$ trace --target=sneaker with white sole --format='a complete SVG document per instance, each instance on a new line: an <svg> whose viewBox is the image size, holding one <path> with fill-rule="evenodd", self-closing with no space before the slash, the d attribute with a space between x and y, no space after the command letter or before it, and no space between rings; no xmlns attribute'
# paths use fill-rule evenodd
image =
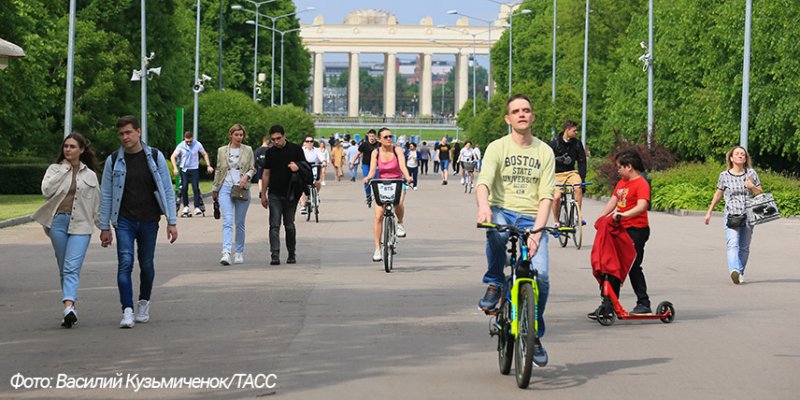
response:
<svg viewBox="0 0 800 400"><path fill-rule="evenodd" d="M195 216L199 216L203 214L203 211L199 208L195 208L194 210L194 214Z"/></svg>
<svg viewBox="0 0 800 400"><path fill-rule="evenodd" d="M380 249L376 249L374 252L372 259L374 262L378 262L382 261L382 254Z"/></svg>
<svg viewBox="0 0 800 400"><path fill-rule="evenodd" d="M243 264L244 262L244 258L242 253L235 253L233 263L236 264Z"/></svg>
<svg viewBox="0 0 800 400"><path fill-rule="evenodd" d="M403 225L398 223L396 229L396 233L398 237L402 238L406 237L406 230L405 230Z"/></svg>
<svg viewBox="0 0 800 400"><path fill-rule="evenodd" d="M220 260L220 264L225 265L230 265L231 263L231 256L229 252L223 252Z"/></svg>
<svg viewBox="0 0 800 400"><path fill-rule="evenodd" d="M745 283L745 278L743 274L740 274L739 277L739 283L740 285Z"/></svg>
<svg viewBox="0 0 800 400"><path fill-rule="evenodd" d="M77 313L74 306L68 306L63 311L63 317L61 326L65 328L72 328L77 322Z"/></svg>
<svg viewBox="0 0 800 400"><path fill-rule="evenodd" d="M120 322L120 328L133 328L135 324L134 319L134 313L132 308L130 307L126 307L123 312L123 316L121 321Z"/></svg>
<svg viewBox="0 0 800 400"><path fill-rule="evenodd" d="M149 321L149 311L150 301L146 300L139 300L138 303L137 312L135 318L135 322L145 323Z"/></svg>

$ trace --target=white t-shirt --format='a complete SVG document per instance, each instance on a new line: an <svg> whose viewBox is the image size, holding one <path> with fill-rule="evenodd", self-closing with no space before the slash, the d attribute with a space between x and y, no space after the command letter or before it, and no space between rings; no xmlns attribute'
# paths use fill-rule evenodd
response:
<svg viewBox="0 0 800 400"><path fill-rule="evenodd" d="M313 148L309 149L304 146L303 149L305 155L306 161L313 165L314 163L322 164L325 162L325 158L318 148Z"/></svg>
<svg viewBox="0 0 800 400"><path fill-rule="evenodd" d="M228 152L228 172L223 183L231 186L238 185L241 179L241 172L238 167L239 160L240 156L240 152L241 148L235 148L229 147Z"/></svg>
<svg viewBox="0 0 800 400"><path fill-rule="evenodd" d="M464 162L475 162L478 158L476 154L475 155L475 150L471 148L467 149L468 148L464 148L460 151L459 160L459 161Z"/></svg>

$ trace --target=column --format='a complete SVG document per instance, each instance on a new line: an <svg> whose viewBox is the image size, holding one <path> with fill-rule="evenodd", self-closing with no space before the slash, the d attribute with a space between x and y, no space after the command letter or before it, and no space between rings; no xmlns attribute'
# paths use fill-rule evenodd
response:
<svg viewBox="0 0 800 400"><path fill-rule="evenodd" d="M468 84L469 80L468 68L469 66L468 54L461 52L457 54L456 73L456 108L455 112L458 113L469 98Z"/></svg>
<svg viewBox="0 0 800 400"><path fill-rule="evenodd" d="M324 63L323 59L324 53L320 52L315 52L313 56L313 94L312 113L317 114L323 114L323 100L324 78Z"/></svg>
<svg viewBox="0 0 800 400"><path fill-rule="evenodd" d="M420 54L421 64L420 91L420 115L428 116L432 115L432 69L431 54L427 53Z"/></svg>
<svg viewBox="0 0 800 400"><path fill-rule="evenodd" d="M396 108L396 53L385 53L384 74L384 115L387 117L394 117Z"/></svg>
<svg viewBox="0 0 800 400"><path fill-rule="evenodd" d="M359 114L359 54L354 52L350 53L349 68L348 93L348 117L357 117Z"/></svg>

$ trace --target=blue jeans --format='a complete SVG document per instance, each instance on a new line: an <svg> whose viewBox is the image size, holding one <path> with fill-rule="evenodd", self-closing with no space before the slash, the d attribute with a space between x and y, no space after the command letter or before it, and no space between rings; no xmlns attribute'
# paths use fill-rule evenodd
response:
<svg viewBox="0 0 800 400"><path fill-rule="evenodd" d="M488 269L483 278L484 283L500 288L506 286L506 278L504 270L508 257L506 246L510 236L508 232L499 232L490 228L486 234L487 238L486 251ZM531 267L538 272L537 283L539 291L538 302L538 336L543 337L545 330L545 326L543 317L549 293L549 277L548 234L543 233L539 243L539 249L531 260ZM492 222L496 224L509 224L521 228L532 228L535 222L534 217L497 207L492 207Z"/></svg>
<svg viewBox="0 0 800 400"><path fill-rule="evenodd" d="M134 241L138 244L137 253L140 269L140 281L139 300L150 300L154 278L154 254L159 224L158 222L138 222L120 216L116 227L118 266L118 284L121 304L123 310L128 307L133 308L133 293L131 275L134 262Z"/></svg>
<svg viewBox="0 0 800 400"><path fill-rule="evenodd" d="M362 164L362 173L364 177L367 177L369 173L370 168L370 164L368 163L366 164ZM367 198L371 198L371 186L369 183L365 183L364 186L365 193ZM378 179L379 173L379 171L377 167L375 173L375 174L372 179Z"/></svg>
<svg viewBox="0 0 800 400"><path fill-rule="evenodd" d="M188 189L189 183L191 183L193 192L193 203L194 207L204 209L204 204L200 193L199 184L199 177L200 179L199 169L192 169L180 172L181 178L181 197L183 206L188 206L189 201L188 198Z"/></svg>
<svg viewBox="0 0 800 400"><path fill-rule="evenodd" d="M737 270L739 274L744 275L749 256L750 251L749 249L752 237L753 227L747 222L745 226L736 228L729 228L725 223L727 220L727 213L723 219L723 224L726 235L726 250L729 274L735 270Z"/></svg>
<svg viewBox="0 0 800 400"><path fill-rule="evenodd" d="M418 171L419 167L407 167L409 174L413 180L413 183L410 185L413 187L417 187L418 181Z"/></svg>
<svg viewBox="0 0 800 400"><path fill-rule="evenodd" d="M232 245L234 222L236 230L236 240L235 252L240 254L244 252L245 236L245 221L250 202L248 197L247 201L232 200L231 195L232 185L223 185L220 189L218 196L222 220L222 252L231 253Z"/></svg>
<svg viewBox="0 0 800 400"><path fill-rule="evenodd" d="M54 217L50 228L45 230L50 238L55 254L60 275L60 282L63 296L61 301L76 301L80 273L86 252L90 243L91 235L87 234L69 234L68 231L71 219L71 215L66 213L57 213Z"/></svg>

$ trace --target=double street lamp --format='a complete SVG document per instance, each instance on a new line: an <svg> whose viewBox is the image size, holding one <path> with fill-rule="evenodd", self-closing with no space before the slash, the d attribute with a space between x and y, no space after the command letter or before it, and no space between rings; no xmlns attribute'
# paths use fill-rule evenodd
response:
<svg viewBox="0 0 800 400"><path fill-rule="evenodd" d="M476 17L471 16L461 13L457 10L449 10L446 14L453 15L458 15L479 21L486 23L489 27L488 31L488 41L491 51L492 39L492 26L495 21L488 20ZM490 87L487 94L487 102L491 101L491 96L492 90L491 85L492 71L491 52L489 52L489 59L487 72L489 80L486 85ZM442 24L437 27L453 30L455 30L451 28L445 27ZM475 36L478 34L473 34L473 46L474 48ZM475 98L475 89L473 86L473 98ZM477 84L473 75L473 81L475 86ZM473 59L474 57L474 51L473 53Z"/></svg>
<svg viewBox="0 0 800 400"><path fill-rule="evenodd" d="M246 11L255 14L255 20L252 25L255 25L254 66L253 100L256 101L256 84L257 66L258 32L258 26L265 27L259 24L259 17L269 18L272 22L272 40L271 63L271 106L275 105L274 93L275 67L274 59L275 53L275 34L277 30L275 26L278 19L295 15L303 12L315 10L315 7L308 7L302 10L277 16L271 16L259 13L258 10L261 5L277 1L275 0L269 0L260 2L256 2L251 0L244 0L254 5L256 8L255 10L247 9L239 5L233 5L231 9L239 11Z"/></svg>
<svg viewBox="0 0 800 400"><path fill-rule="evenodd" d="M304 28L296 28L283 31L279 30L266 26L258 24L253 20L248 20L244 23L259 26L262 28L268 29L275 33L279 33L281 36L281 43L280 56L281 60L280 71L281 71L280 78L280 105L284 105L284 95L283 97L284 89L284 42L285 34L302 30ZM319 26L319 24L314 24L309 27L315 27ZM273 76L274 78L274 71Z"/></svg>

